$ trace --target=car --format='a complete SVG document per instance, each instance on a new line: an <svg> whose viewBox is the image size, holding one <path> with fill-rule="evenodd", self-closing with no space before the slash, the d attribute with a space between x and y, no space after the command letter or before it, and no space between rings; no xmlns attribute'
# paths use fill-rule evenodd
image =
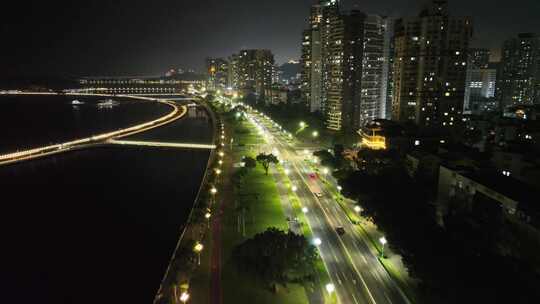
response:
<svg viewBox="0 0 540 304"><path fill-rule="evenodd" d="M343 235L345 234L345 230L342 226L338 226L337 228L336 226L336 231L338 234L339 235Z"/></svg>

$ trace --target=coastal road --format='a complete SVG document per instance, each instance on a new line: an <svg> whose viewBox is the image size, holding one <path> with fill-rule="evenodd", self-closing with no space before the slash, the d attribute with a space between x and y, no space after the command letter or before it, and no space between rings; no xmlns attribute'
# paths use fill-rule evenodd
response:
<svg viewBox="0 0 540 304"><path fill-rule="evenodd" d="M182 117L187 113L187 106L178 106L173 102L145 97L121 95L85 94L67 94L75 96L81 95L86 96L125 97L137 99L148 100L162 103L171 107L172 111L168 114L151 121L136 125L126 128L71 141L37 148L0 155L0 165L4 165L29 160L54 154L60 153L92 146L105 143L109 140L121 138L149 130L172 122ZM52 93L20 93L19 95L55 95Z"/></svg>
<svg viewBox="0 0 540 304"><path fill-rule="evenodd" d="M334 285L340 303L409 303L408 299L379 262L376 251L367 239L357 231L357 227L349 221L345 213L335 201L323 182L318 178L312 178L314 172L305 160L306 156L302 150L297 150L295 144L286 138L281 131L265 118L251 111L250 116L257 125L264 129L267 135L268 147L266 152L278 151L280 158L286 160L291 173L288 177L297 188L297 194L304 206L308 208L306 216L315 237L321 240L319 248L322 257ZM340 225L347 232L341 236L335 231ZM312 192L313 188L319 188L322 196L318 197Z"/></svg>

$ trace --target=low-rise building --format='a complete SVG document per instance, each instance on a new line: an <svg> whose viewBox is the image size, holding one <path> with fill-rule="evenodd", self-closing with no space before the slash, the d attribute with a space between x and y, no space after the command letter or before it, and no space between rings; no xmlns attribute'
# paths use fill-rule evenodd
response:
<svg viewBox="0 0 540 304"><path fill-rule="evenodd" d="M538 216L537 191L525 184L513 178L506 172L486 171L463 167L455 167L447 165L441 165L439 171L438 194L437 202L439 214L441 217L448 213L452 206L453 200L458 200L472 210L476 204L483 204L487 203L499 208L507 214L527 223L537 222Z"/></svg>

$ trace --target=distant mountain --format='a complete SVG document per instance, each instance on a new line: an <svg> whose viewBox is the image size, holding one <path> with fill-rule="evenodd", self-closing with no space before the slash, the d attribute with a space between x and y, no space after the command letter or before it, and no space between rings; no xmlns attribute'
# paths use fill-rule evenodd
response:
<svg viewBox="0 0 540 304"><path fill-rule="evenodd" d="M0 78L0 89L22 89L45 90L49 89L54 90L69 88L73 88L79 86L75 78L66 77L50 76L38 76L34 75L28 76L9 76L5 75Z"/></svg>

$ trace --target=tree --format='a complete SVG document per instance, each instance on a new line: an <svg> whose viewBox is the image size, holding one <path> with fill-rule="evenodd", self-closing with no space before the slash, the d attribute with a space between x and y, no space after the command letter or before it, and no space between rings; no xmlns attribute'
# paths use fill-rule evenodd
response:
<svg viewBox="0 0 540 304"><path fill-rule="evenodd" d="M265 232L257 234L252 238L237 246L233 252L233 259L239 270L247 272L261 279L270 286L272 290L276 290L277 284L284 285L290 281L303 282L313 279L313 275L315 271L315 264L318 257L316 248L308 242L306 238L302 235L297 235L291 232L285 232L276 228L268 228Z"/></svg>
<svg viewBox="0 0 540 304"><path fill-rule="evenodd" d="M244 157L243 159L244 165L245 163L244 167L248 169L252 169L255 168L257 163L255 159L251 157Z"/></svg>
<svg viewBox="0 0 540 304"><path fill-rule="evenodd" d="M270 164L278 164L279 162L278 158L274 155L273 154L269 154L261 153L256 158L257 161L262 165L265 170L266 175L268 175L268 171Z"/></svg>
<svg viewBox="0 0 540 304"><path fill-rule="evenodd" d="M328 167L336 168L336 161L335 157L331 153L326 150L321 150L313 153L313 155L317 157L321 161L321 165Z"/></svg>

